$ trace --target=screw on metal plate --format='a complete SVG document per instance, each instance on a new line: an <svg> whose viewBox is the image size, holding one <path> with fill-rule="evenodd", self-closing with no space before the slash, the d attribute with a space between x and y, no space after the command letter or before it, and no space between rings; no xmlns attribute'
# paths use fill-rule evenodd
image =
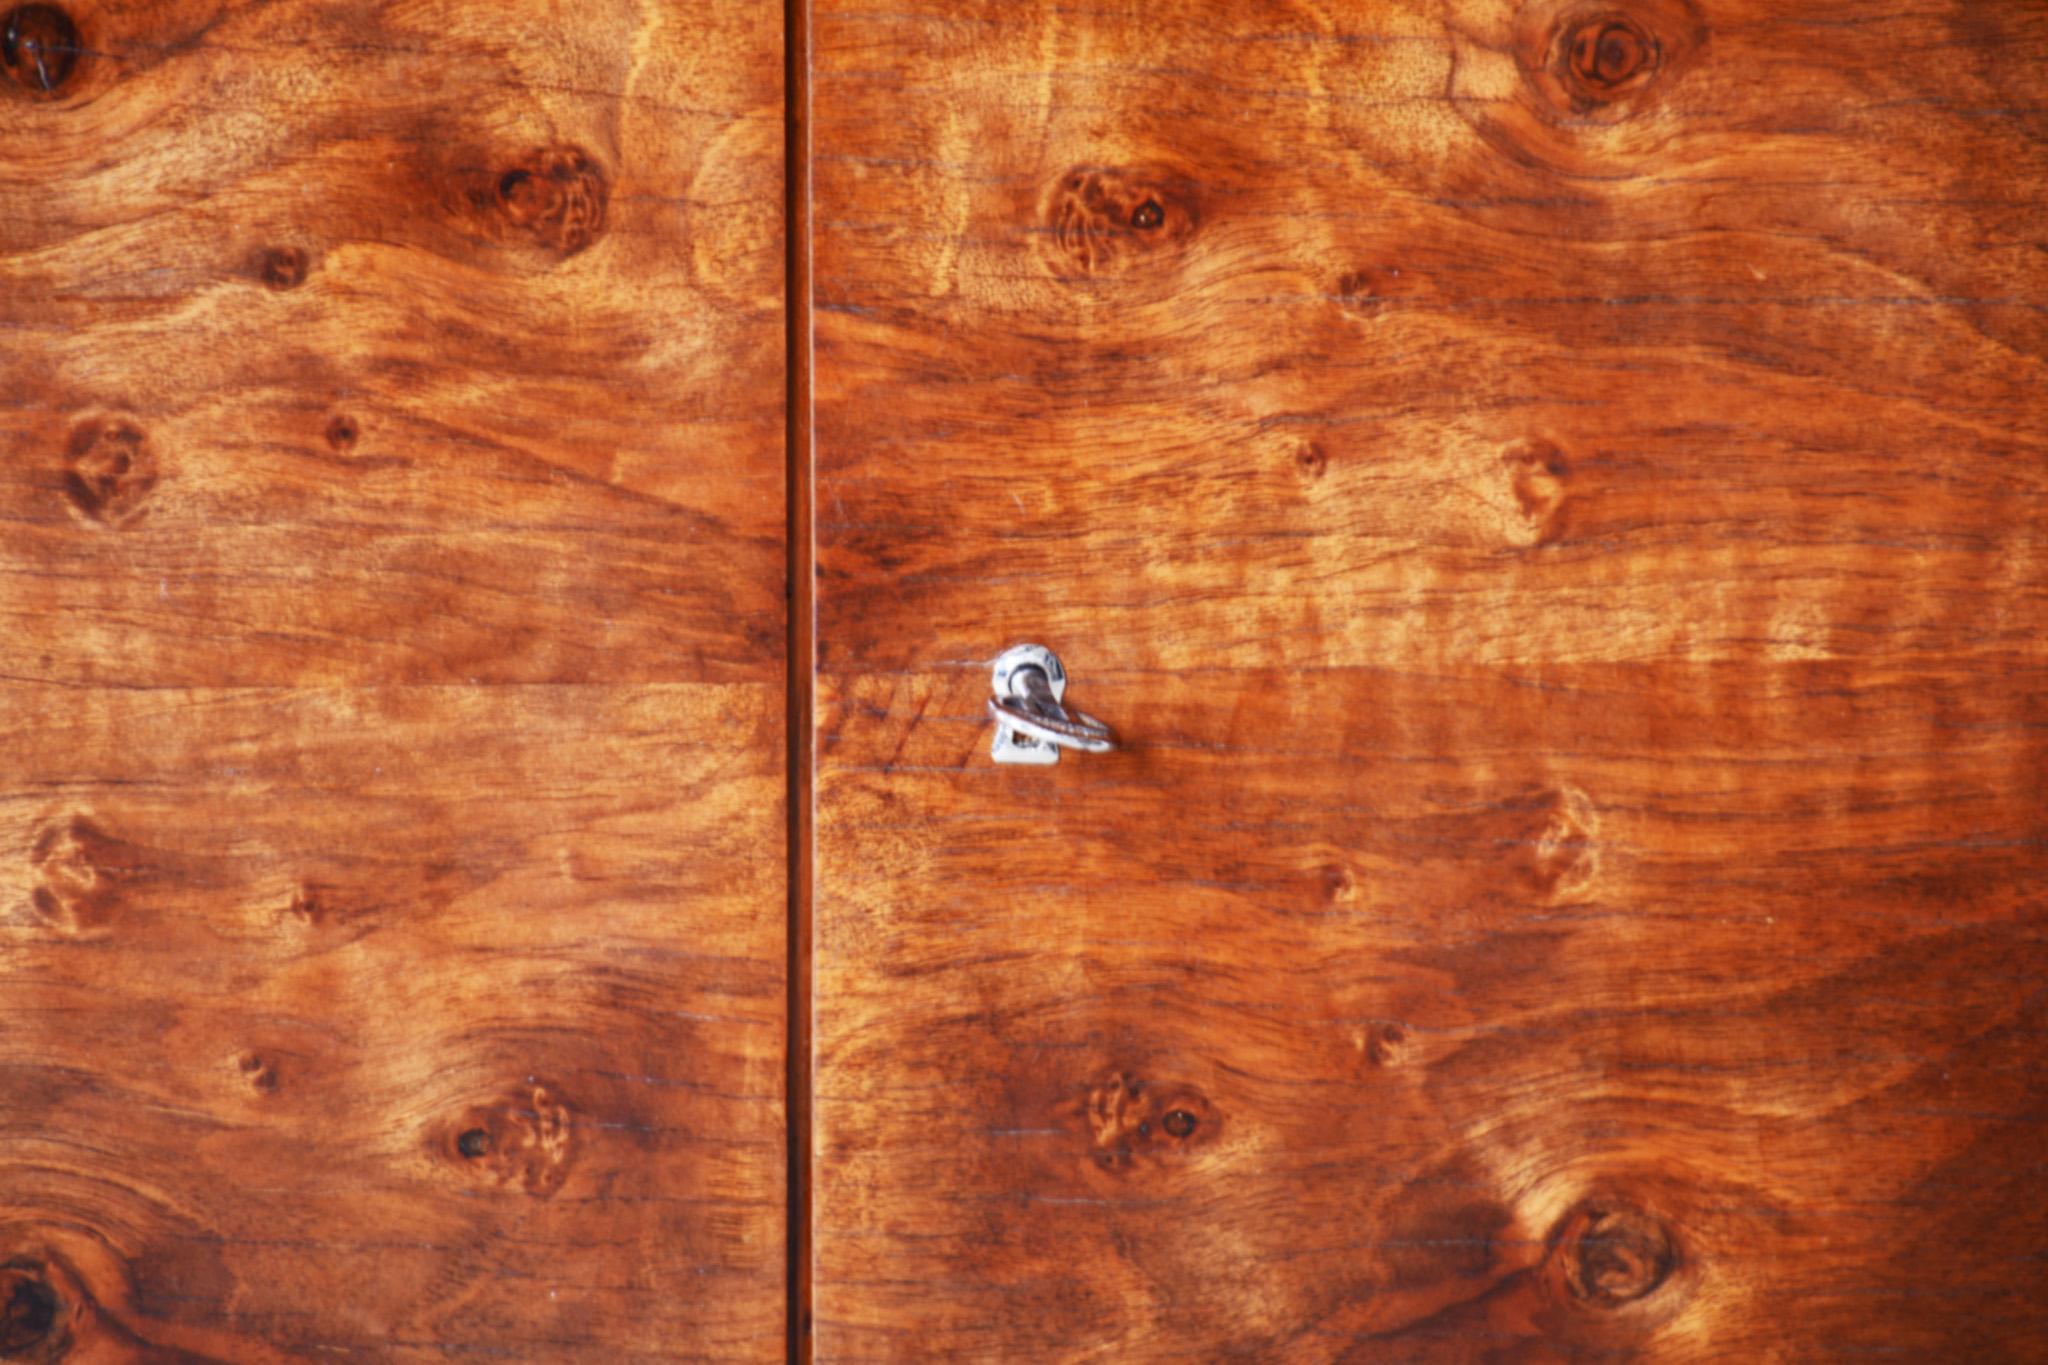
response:
<svg viewBox="0 0 2048 1365"><path fill-rule="evenodd" d="M1067 674L1057 656L1043 646L1028 644L1007 649L994 664L989 712L997 727L990 754L1000 764L1049 765L1058 763L1063 747L1094 753L1108 752L1117 747L1113 733L1102 721L1062 706Z"/></svg>

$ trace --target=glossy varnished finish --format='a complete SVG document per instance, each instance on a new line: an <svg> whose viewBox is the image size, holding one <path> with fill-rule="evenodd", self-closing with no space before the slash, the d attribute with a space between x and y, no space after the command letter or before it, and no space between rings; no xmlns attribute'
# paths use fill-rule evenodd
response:
<svg viewBox="0 0 2048 1365"><path fill-rule="evenodd" d="M784 1318L784 377L780 7L738 0L696 6L77 2L0 15L0 739L0 1359L105 1361L765 1359L781 1356Z"/></svg>
<svg viewBox="0 0 2048 1365"><path fill-rule="evenodd" d="M730 0L686 17L606 2L567 18L493 4L235 6L181 2L73 8L88 53L50 95L0 82L0 251L5 253L1 506L10 527L1 610L9 676L70 684L779 681L783 553L780 9Z"/></svg>
<svg viewBox="0 0 2048 1365"><path fill-rule="evenodd" d="M820 4L812 28L819 650L814 1289L818 1359L2035 1359L2048 1349L2040 1048L2048 665L2043 558L2048 16L2029 4L1610 3ZM1043 769L993 767L983 712L989 659L1025 639L1060 651L1078 704L1118 726L1126 750Z"/></svg>

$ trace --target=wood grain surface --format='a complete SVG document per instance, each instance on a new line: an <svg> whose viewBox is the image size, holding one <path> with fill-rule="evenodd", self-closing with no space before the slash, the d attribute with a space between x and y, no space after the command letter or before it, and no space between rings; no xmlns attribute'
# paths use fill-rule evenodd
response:
<svg viewBox="0 0 2048 1365"><path fill-rule="evenodd" d="M2048 9L2018 0L1697 0L1273 0L1075 7L1028 0L815 0L812 80L818 622L814 1298L818 1360L2048 1360L2048 1171L2042 1160L2048 725L2048 365ZM992 656L1027 639L1063 654L1075 703L1120 727L1124 751L1044 769L993 767L982 708Z"/></svg>
<svg viewBox="0 0 2048 1365"><path fill-rule="evenodd" d="M1218 0L1077 7L1023 0L617 3L0 2L0 1226L0 1359L51 1362L763 1359L783 1350L787 1237L817 1360L2048 1360L2043 844L2048 835L2047 12L2025 0L1722 0ZM993 654L1027 638L1055 646L1125 749L1036 771L991 766L982 703ZM785 176L784 88L815 120Z"/></svg>
<svg viewBox="0 0 2048 1365"><path fill-rule="evenodd" d="M0 4L0 944L0 1359L35 1361L763 1359L782 1355L785 1303L784 384L781 7L748 0L696 4L103 0Z"/></svg>

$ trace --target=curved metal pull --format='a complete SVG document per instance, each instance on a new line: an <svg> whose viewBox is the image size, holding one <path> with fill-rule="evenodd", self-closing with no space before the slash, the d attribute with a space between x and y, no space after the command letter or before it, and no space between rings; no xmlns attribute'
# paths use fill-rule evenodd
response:
<svg viewBox="0 0 2048 1365"><path fill-rule="evenodd" d="M1056 655L1039 645L1020 645L1004 652L995 663L988 711L998 726L990 754L1000 764L1056 765L1063 747L1101 754L1116 749L1115 735L1107 725L1086 714L1067 710L1062 704L1067 675Z"/></svg>

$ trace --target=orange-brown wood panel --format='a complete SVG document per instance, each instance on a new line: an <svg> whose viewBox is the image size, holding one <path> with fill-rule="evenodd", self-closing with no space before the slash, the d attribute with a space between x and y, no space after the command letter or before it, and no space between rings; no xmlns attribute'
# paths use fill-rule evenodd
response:
<svg viewBox="0 0 2048 1365"><path fill-rule="evenodd" d="M785 1280L784 373L780 5L738 0L692 6L67 0L0 4L0 744L0 1357L33 1361L769 1359L782 1354Z"/></svg>
<svg viewBox="0 0 2048 1365"><path fill-rule="evenodd" d="M815 1339L819 1359L2041 1359L2048 1355L2048 1179L2041 1162L2048 627L2048 322L2048 13L2032 5L1642 0L1058 5L817 0L812 35L819 652L814 1225ZM1025 639L1063 654L1075 703L1120 727L1124 750L1036 769L993 766L983 705L992 656Z"/></svg>

